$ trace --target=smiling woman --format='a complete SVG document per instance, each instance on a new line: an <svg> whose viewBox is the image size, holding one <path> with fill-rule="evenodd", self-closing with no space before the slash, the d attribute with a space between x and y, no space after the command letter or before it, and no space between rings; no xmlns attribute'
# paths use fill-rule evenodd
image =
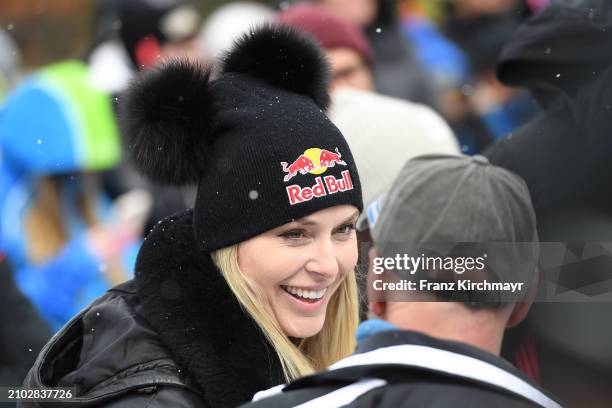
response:
<svg viewBox="0 0 612 408"><path fill-rule="evenodd" d="M295 378L325 368L354 350L354 333L358 318L355 306L358 302L356 282L354 272L358 257L355 229L355 223L359 213L355 206L343 205L322 210L302 219L286 224L236 245L214 252L212 256L235 294L264 332L277 351L288 378ZM293 343L288 337L296 339Z"/></svg>
<svg viewBox="0 0 612 408"><path fill-rule="evenodd" d="M226 58L217 78L209 81L210 69L185 61L171 61L156 69L145 71L121 99L121 116L127 149L137 168L154 182L176 185L197 184L197 195L194 208L161 221L149 234L139 251L133 280L114 288L76 316L46 345L25 383L30 388L49 386L76 386L74 401L102 406L191 407L234 407L250 400L255 393L324 368L353 352L358 315L357 291L354 272L358 254L354 225L363 206L359 178L352 154L342 134L324 114L329 100L327 93L328 69L321 51L311 40L285 27L267 26L254 30L240 40Z"/></svg>

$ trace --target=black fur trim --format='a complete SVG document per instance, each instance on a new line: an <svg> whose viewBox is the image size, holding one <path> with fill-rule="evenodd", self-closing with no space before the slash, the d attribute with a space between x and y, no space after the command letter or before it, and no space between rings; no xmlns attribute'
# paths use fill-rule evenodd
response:
<svg viewBox="0 0 612 408"><path fill-rule="evenodd" d="M209 255L198 252L193 232L192 210L168 218L157 225L144 242L137 259L136 272L137 291L143 306L144 316L156 331L165 345L172 353L177 363L199 384L209 407L231 407L250 401L254 393L284 382L281 366L276 354L255 323L243 310Z"/></svg>
<svg viewBox="0 0 612 408"><path fill-rule="evenodd" d="M323 110L328 108L330 100L327 89L329 80L329 66L324 54L318 45L310 38L291 27L271 24L259 27L246 34L236 42L232 50L225 56L223 64L223 72L234 72L247 74L271 84L310 97Z"/></svg>
<svg viewBox="0 0 612 408"><path fill-rule="evenodd" d="M170 61L159 67L143 72L132 84L120 101L120 121L128 152L138 170L151 180L163 184L181 185L195 183L200 179L202 164L208 161L207 149L211 133L208 129L214 110L208 84L210 74L210 70L190 61L177 59Z"/></svg>

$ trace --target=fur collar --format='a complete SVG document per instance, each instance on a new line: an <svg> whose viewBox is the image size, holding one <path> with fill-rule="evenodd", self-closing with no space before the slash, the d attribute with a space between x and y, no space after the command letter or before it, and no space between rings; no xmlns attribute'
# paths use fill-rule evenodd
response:
<svg viewBox="0 0 612 408"><path fill-rule="evenodd" d="M199 385L208 404L212 407L236 406L251 400L254 393L284 382L280 363L272 347L252 320L243 310L208 254L199 252L195 246L191 210L162 220L146 238L138 255L136 267L136 280L138 293L142 303L144 316L156 331L177 362Z"/></svg>

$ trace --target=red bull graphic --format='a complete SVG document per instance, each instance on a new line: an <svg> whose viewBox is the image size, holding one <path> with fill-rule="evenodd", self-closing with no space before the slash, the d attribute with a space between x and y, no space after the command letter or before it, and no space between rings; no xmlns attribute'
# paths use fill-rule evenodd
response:
<svg viewBox="0 0 612 408"><path fill-rule="evenodd" d="M285 183L292 178L297 175L298 172L303 175L304 175L314 169L314 164L312 160L304 155L300 155L294 162L287 166L287 162L281 162L284 172L288 173L284 178Z"/></svg>
<svg viewBox="0 0 612 408"><path fill-rule="evenodd" d="M329 167L333 167L337 164L346 166L346 162L341 159L341 155L337 147L336 147L334 152L325 149L315 148L308 149L289 165L287 162L281 162L282 168L286 174L283 181L287 182L297 175L299 173L303 175L308 173L315 174L323 174Z"/></svg>
<svg viewBox="0 0 612 408"><path fill-rule="evenodd" d="M336 163L342 165L347 165L342 159L337 147L335 149L335 153L324 149L321 150L319 157L319 162L321 167L334 167Z"/></svg>

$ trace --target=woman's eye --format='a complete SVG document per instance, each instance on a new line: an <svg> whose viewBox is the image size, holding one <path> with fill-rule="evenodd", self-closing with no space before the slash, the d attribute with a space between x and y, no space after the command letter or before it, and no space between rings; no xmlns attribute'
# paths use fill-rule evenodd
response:
<svg viewBox="0 0 612 408"><path fill-rule="evenodd" d="M281 237L289 239L300 239L305 237L306 236L304 231L300 230L291 230L280 234Z"/></svg>
<svg viewBox="0 0 612 408"><path fill-rule="evenodd" d="M336 232L342 234L347 235L351 233L355 228L355 224L354 223L350 223L342 226L337 229Z"/></svg>

